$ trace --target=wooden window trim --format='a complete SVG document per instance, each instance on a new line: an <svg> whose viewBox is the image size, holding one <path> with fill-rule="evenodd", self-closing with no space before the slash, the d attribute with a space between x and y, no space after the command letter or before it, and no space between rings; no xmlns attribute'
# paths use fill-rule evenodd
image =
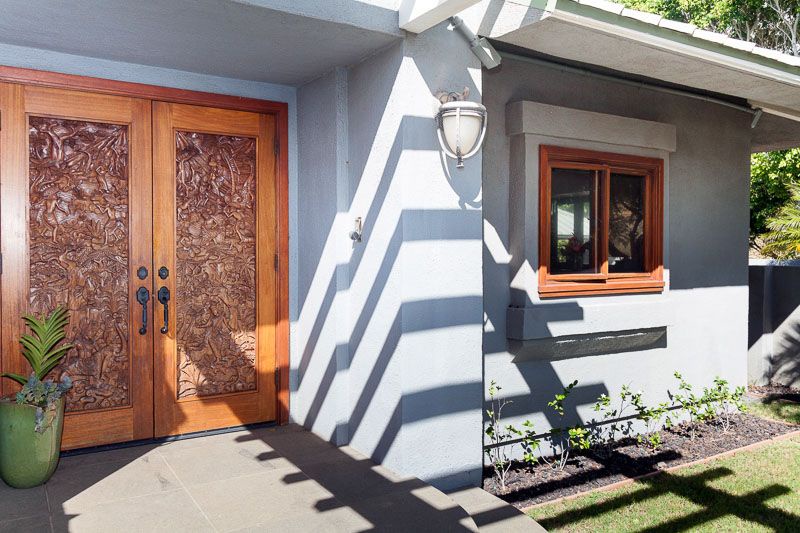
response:
<svg viewBox="0 0 800 533"><path fill-rule="evenodd" d="M539 294L541 298L637 293L662 292L664 287L663 274L663 199L664 163L663 159L577 149L546 145L540 145L539 190ZM603 170L600 185L602 192L600 216L599 249L600 274L550 274L551 194L552 168ZM646 236L644 247L645 273L608 273L608 244L610 175L613 171L645 177L645 199L644 232Z"/></svg>

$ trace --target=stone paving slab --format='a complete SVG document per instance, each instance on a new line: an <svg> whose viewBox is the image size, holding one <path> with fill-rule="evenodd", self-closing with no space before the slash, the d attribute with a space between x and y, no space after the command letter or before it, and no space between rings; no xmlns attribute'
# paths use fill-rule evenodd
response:
<svg viewBox="0 0 800 533"><path fill-rule="evenodd" d="M0 483L0 532L118 532L339 531L344 532L367 531L542 531L537 524L510 506L477 488L446 494L413 477L397 475L349 447L338 448L295 426L238 431L157 445L149 445L64 457L54 477L43 487L25 490L12 489Z"/></svg>

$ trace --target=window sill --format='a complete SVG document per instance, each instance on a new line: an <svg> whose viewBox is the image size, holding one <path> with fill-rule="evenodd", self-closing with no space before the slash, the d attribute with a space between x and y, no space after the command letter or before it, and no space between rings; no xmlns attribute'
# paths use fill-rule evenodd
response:
<svg viewBox="0 0 800 533"><path fill-rule="evenodd" d="M623 279L619 281L608 281L603 283L557 282L551 281L539 287L539 298L550 298L580 296L587 296L621 294L662 293L665 285L663 280L637 280Z"/></svg>

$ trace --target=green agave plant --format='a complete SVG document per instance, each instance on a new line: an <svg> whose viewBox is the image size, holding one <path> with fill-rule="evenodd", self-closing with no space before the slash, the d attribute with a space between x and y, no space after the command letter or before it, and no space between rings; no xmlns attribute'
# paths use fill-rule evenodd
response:
<svg viewBox="0 0 800 533"><path fill-rule="evenodd" d="M70 317L68 311L59 305L47 316L38 317L31 315L25 315L23 319L30 330L32 334L23 334L20 339L23 355L29 363L36 378L43 380L52 369L56 367L69 350L75 346L68 343L60 344L66 336L66 328ZM0 376L9 378L24 386L28 381L27 377L12 373L2 373Z"/></svg>

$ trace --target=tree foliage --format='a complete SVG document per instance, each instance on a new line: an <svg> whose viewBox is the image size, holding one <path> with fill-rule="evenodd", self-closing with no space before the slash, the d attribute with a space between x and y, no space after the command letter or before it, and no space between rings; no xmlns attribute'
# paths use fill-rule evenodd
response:
<svg viewBox="0 0 800 533"><path fill-rule="evenodd" d="M760 46L800 56L800 0L620 0L628 7L639 10L656 13L673 20L690 23L702 28L721 33L737 39L754 42Z"/></svg>
<svg viewBox="0 0 800 533"><path fill-rule="evenodd" d="M800 149L788 150L754 154L751 158L750 220L751 241L757 239L768 231L768 220L776 215L781 207L787 203L791 196L790 188L794 184L800 184Z"/></svg>
<svg viewBox="0 0 800 533"><path fill-rule="evenodd" d="M780 208L777 214L768 221L769 232L765 235L763 253L775 258L784 260L800 258L800 184L792 184L790 188L791 196L790 200Z"/></svg>

